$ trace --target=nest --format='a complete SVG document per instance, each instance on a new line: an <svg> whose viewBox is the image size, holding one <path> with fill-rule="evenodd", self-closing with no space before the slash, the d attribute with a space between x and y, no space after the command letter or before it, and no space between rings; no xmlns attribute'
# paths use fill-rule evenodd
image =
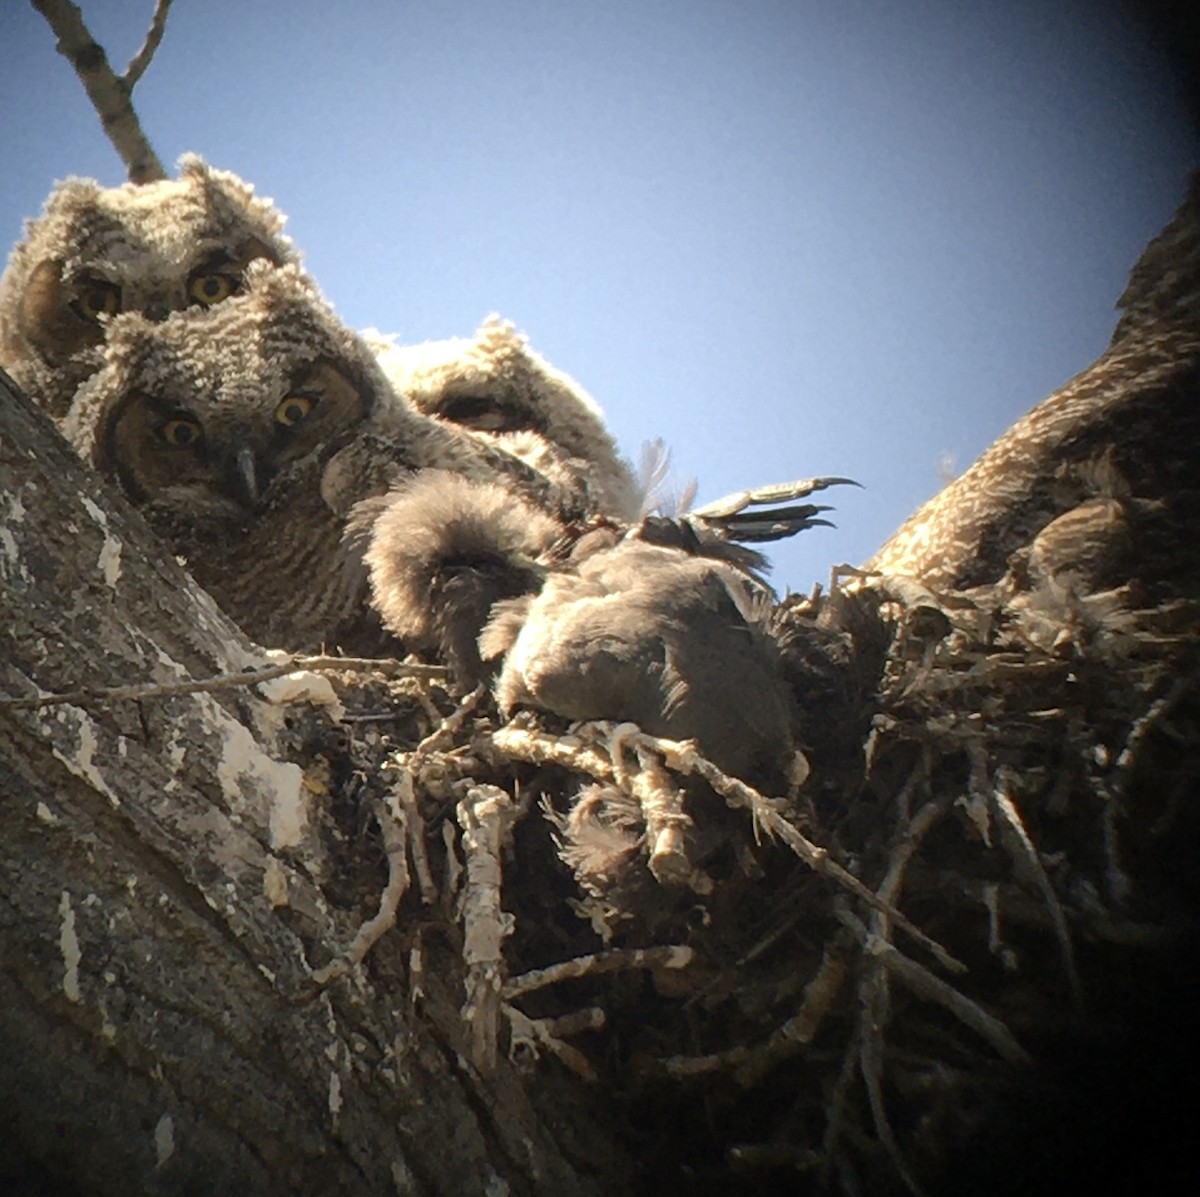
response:
<svg viewBox="0 0 1200 1197"><path fill-rule="evenodd" d="M356 938L330 955L320 983L372 965L371 951L387 931L405 944L400 979L414 1002L448 969L459 998L463 1049L484 1073L511 1060L536 1083L599 1085L615 1104L649 1191L925 1192L983 1187L997 1160L1051 1184L1064 1110L1102 1136L1108 1121L1080 1089L1110 1069L1163 1067L1136 1027L1188 945L1195 898L1187 854L1196 816L1188 800L1198 707L1196 605L1179 600L1138 608L1135 593L1021 592L1010 583L938 596L902 580L858 579L785 604L783 635L804 729L789 794L766 795L716 769L689 745L652 738L631 725L501 722L482 688L460 702L429 681L390 682L387 696L362 690L334 759L332 789L351 821L368 811L379 834L387 878L363 870L360 854L342 853L347 885L373 904Z"/></svg>

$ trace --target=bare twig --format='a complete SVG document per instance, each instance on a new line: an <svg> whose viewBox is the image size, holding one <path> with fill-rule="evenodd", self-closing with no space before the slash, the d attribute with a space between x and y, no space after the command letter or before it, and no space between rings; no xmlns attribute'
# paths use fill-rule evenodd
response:
<svg viewBox="0 0 1200 1197"><path fill-rule="evenodd" d="M817 972L805 988L800 1009L772 1033L765 1043L753 1048L741 1045L705 1056L690 1057L676 1056L662 1061L667 1074L677 1077L704 1075L719 1071L733 1070L737 1082L745 1088L751 1088L776 1062L801 1051L810 1044L838 993L847 970L846 951L848 939L845 931L839 931L827 943Z"/></svg>
<svg viewBox="0 0 1200 1197"><path fill-rule="evenodd" d="M623 949L591 954L527 972L511 979L504 986L502 994L507 999L565 980L584 976L638 968L654 969L659 968L680 969L688 966L694 957L693 950L686 946L663 946L645 949Z"/></svg>
<svg viewBox="0 0 1200 1197"><path fill-rule="evenodd" d="M730 806L749 810L756 825L781 840L818 874L829 878L875 909L883 911L899 928L922 944L948 970L955 973L967 972L966 966L909 920L901 911L884 901L855 876L829 858L828 852L810 841L778 812L776 804L742 781L727 774L698 753L690 742L674 741L639 733L623 732L621 743L660 754L668 766L683 774L698 773ZM587 773L601 781L611 781L620 767L577 737L552 737L512 723L492 734L492 743L508 756L540 763L552 762ZM590 726L611 738L611 728L599 722Z"/></svg>
<svg viewBox="0 0 1200 1197"><path fill-rule="evenodd" d="M132 90L149 65L162 39L168 14L172 0L157 0L155 10L143 44L127 65L121 79L128 89Z"/></svg>
<svg viewBox="0 0 1200 1197"><path fill-rule="evenodd" d="M433 878L425 845L425 825L415 796L413 774L411 768L401 768L395 791L398 808L403 814L408 830L408 843L424 905L432 905L437 901L438 891Z"/></svg>
<svg viewBox="0 0 1200 1197"><path fill-rule="evenodd" d="M869 933L864 925L847 910L839 910L839 920L854 932L868 953L877 957L914 994L941 1005L967 1026L974 1030L989 1043L1000 1056L1011 1063L1026 1066L1032 1063L1031 1058L1015 1039L1004 1023L990 1015L962 992L906 956L892 945Z"/></svg>
<svg viewBox="0 0 1200 1197"><path fill-rule="evenodd" d="M859 1070L861 1022L856 1028L843 1056L840 1070L826 1105L827 1115L825 1130L822 1140L822 1188L831 1188L829 1181L837 1154L838 1145L843 1135L850 1108L850 1099L853 1082Z"/></svg>
<svg viewBox="0 0 1200 1197"><path fill-rule="evenodd" d="M488 692L487 687L482 683L461 699L455 710L441 720L435 730L423 739L409 757L409 764L415 768L421 758L440 749L444 745L450 743L457 732L461 729L467 718L478 706ZM444 667L438 666L440 676L446 676L447 672Z"/></svg>
<svg viewBox="0 0 1200 1197"><path fill-rule="evenodd" d="M552 763L585 773L600 781L612 781L614 774L612 763L606 756L575 737L554 737L513 722L495 731L491 738L493 746L504 755L510 758L540 764Z"/></svg>
<svg viewBox="0 0 1200 1197"><path fill-rule="evenodd" d="M860 987L860 1027L858 1055L860 1069L876 1134L899 1176L911 1193L921 1197L922 1191L906 1164L887 1114L883 1090L884 1058L884 1031L890 1012L887 969L883 966L869 970Z"/></svg>
<svg viewBox="0 0 1200 1197"><path fill-rule="evenodd" d="M162 34L166 4L160 4L156 10L146 44L131 63L126 77L119 77L113 72L104 50L92 37L77 6L68 0L30 0L45 19L57 38L57 50L71 63L98 115L103 129L125 165L130 182L147 183L165 179L166 172L145 135L131 101L132 87L146 67Z"/></svg>
<svg viewBox="0 0 1200 1197"><path fill-rule="evenodd" d="M1123 748L1117 757L1111 789L1118 799L1125 797L1132 773L1139 760L1142 747L1148 735L1163 723L1197 684L1197 677L1194 670L1189 670L1174 680L1167 692L1153 701L1131 727Z"/></svg>
<svg viewBox="0 0 1200 1197"><path fill-rule="evenodd" d="M463 958L467 966L466 999L461 1014L470 1031L472 1058L477 1068L486 1073L495 1070L503 972L502 941L513 931L513 918L502 911L502 845L518 811L510 796L494 785L473 786L456 810L463 835L467 878L463 904L464 937Z"/></svg>
<svg viewBox="0 0 1200 1197"><path fill-rule="evenodd" d="M23 698L0 696L0 708L31 709L64 704L81 705L182 695L258 684L297 672L376 672L392 677L442 678L446 676L445 667L403 662L391 659L319 657L296 657L262 670L168 683L142 683L123 687L78 689L70 692Z"/></svg>
<svg viewBox="0 0 1200 1197"><path fill-rule="evenodd" d="M398 775L395 789L397 804L404 814L408 832L408 844L423 903L428 906L437 902L438 888L434 880L425 844L425 824L416 795L417 782L429 779L424 767L441 762L440 749L449 744L487 692L485 687L480 686L464 697L454 711L439 722L438 726L410 752L395 753L389 763ZM450 887L452 892L457 880L454 872L456 861L452 839L446 841L447 859L450 865Z"/></svg>
<svg viewBox="0 0 1200 1197"><path fill-rule="evenodd" d="M379 800L375 811L382 833L384 847L388 862L389 878L376 915L362 924L354 939L342 955L314 974L314 979L320 986L345 974L362 961L377 941L395 925L399 904L410 884L406 853L406 846L410 833L404 809L394 794Z"/></svg>
<svg viewBox="0 0 1200 1197"><path fill-rule="evenodd" d="M829 878L875 909L887 915L896 926L918 941L949 971L962 974L968 969L941 945L923 932L895 907L872 891L856 877L830 858L827 851L810 841L780 813L773 802L745 783L726 774L701 755L688 743L667 740L642 734L639 742L662 753L667 764L685 774L697 773L732 806L749 810L757 825L771 835L781 840L818 874Z"/></svg>
<svg viewBox="0 0 1200 1197"><path fill-rule="evenodd" d="M584 1054L563 1041L560 1036L600 1029L606 1024L603 1010L593 1007L559 1019L532 1019L511 1005L505 1004L500 1008L510 1024L510 1058L517 1059L524 1051L536 1059L543 1047L548 1050L581 1079L588 1081L596 1080L595 1073Z"/></svg>
<svg viewBox="0 0 1200 1197"><path fill-rule="evenodd" d="M1012 787L1006 769L997 770L994 799L1005 843L1017 866L1026 870L1041 894L1048 910L1060 945L1064 967L1075 1001L1082 1001L1082 987L1075 963L1073 945L1065 914L1042 864L1041 859L1009 792Z"/></svg>

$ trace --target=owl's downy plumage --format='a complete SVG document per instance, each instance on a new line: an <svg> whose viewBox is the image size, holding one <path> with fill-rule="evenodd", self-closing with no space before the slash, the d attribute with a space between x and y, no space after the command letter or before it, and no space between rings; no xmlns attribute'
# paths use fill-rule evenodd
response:
<svg viewBox="0 0 1200 1197"><path fill-rule="evenodd" d="M81 389L62 427L79 452L118 483L217 603L259 642L298 650L336 644L355 652L378 651L380 639L366 605L366 580L358 547L342 538L351 505L388 487L406 474L429 465L491 478L510 464L501 454L483 452L470 438L410 409L395 394L364 342L339 321L298 267L253 263L246 272L244 292L208 309L177 312L158 324L134 312L113 318L108 325L103 368ZM513 461L515 487L525 485L524 467Z"/></svg>
<svg viewBox="0 0 1200 1197"><path fill-rule="evenodd" d="M1128 284L1116 304L1121 314L1112 337L1113 345L1134 333L1150 331L1171 324L1200 323L1200 171L1191 176L1187 195L1169 223L1145 248L1131 272Z"/></svg>
<svg viewBox="0 0 1200 1197"><path fill-rule="evenodd" d="M232 173L214 169L193 154L183 156L177 179L107 188L88 178L68 178L53 189L40 216L27 222L24 239L14 247L0 282L0 362L24 390L56 419L64 416L78 387L102 365L106 322L120 313L137 312L154 321L188 307L210 307L241 291L247 265L261 259L277 266L297 258L283 230L284 218L269 199L255 196L254 189Z"/></svg>
<svg viewBox="0 0 1200 1197"><path fill-rule="evenodd" d="M931 587L963 588L994 583L1004 577L1015 554L1029 554L1036 577L1072 573L1089 588L1112 588L1129 582L1129 555L1119 550L1132 534L1138 536L1138 579L1153 594L1192 590L1200 581L1200 557L1185 544L1173 543L1172 529L1192 526L1200 501L1194 457L1200 428L1200 182L1198 175L1175 217L1144 251L1118 304L1124 310L1109 348L1093 363L1014 423L959 477L928 501L865 563L865 569L916 577ZM1099 536L1107 547L1087 546Z"/></svg>
<svg viewBox="0 0 1200 1197"><path fill-rule="evenodd" d="M493 677L502 709L532 706L566 718L634 721L652 733L697 740L716 762L734 772L777 777L790 748L790 701L769 627L770 593L728 541L696 535L661 544L659 525L600 522L589 528L569 528L499 487L439 471L425 471L361 507L355 518L367 537L373 601L386 625L409 644L437 652L463 690Z"/></svg>
<svg viewBox="0 0 1200 1197"><path fill-rule="evenodd" d="M472 689L487 675L476 642L497 601L538 592L545 578L549 553L566 533L563 523L496 482L472 480L440 470L424 470L401 483L387 495L360 503L353 516L350 530L363 541L371 583L371 600L386 626L410 648L430 652L450 667L453 681L460 690Z"/></svg>
<svg viewBox="0 0 1200 1197"><path fill-rule="evenodd" d="M394 386L419 410L458 427L523 459L564 487L584 490L588 507L626 520L640 514L642 494L629 464L621 457L595 400L570 376L550 365L509 322L492 314L472 336L403 346L374 332L365 333Z"/></svg>
<svg viewBox="0 0 1200 1197"><path fill-rule="evenodd" d="M629 522L603 514L571 519L566 511L524 498L511 487L441 470L426 470L356 508L350 522L350 534L363 544L372 582L372 601L388 627L412 647L434 651L447 663L461 688L472 688L487 672L475 646L494 604L501 599L537 595L549 575L602 548L627 541L677 554L644 559L665 561L701 557L719 563L756 592L769 593L762 575L770 566L763 555L739 542L777 540L828 522L819 516L830 508L819 504L792 504L788 501L848 480L837 478L813 478L740 492L676 517L648 516Z"/></svg>
<svg viewBox="0 0 1200 1197"><path fill-rule="evenodd" d="M791 707L777 648L769 630L770 597L739 568L715 558L627 537L607 542L597 540L576 550L569 564L551 572L537 595L498 602L479 640L482 658L502 660L495 691L502 712L529 705L572 720L603 719L634 722L651 734L695 741L703 753L728 772L778 785L791 751Z"/></svg>

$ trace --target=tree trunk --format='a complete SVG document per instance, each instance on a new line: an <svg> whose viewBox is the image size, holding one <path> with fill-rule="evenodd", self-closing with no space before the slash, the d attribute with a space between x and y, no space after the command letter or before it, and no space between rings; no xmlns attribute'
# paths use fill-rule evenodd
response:
<svg viewBox="0 0 1200 1197"><path fill-rule="evenodd" d="M0 1096L11 1191L31 1182L33 1162L66 1191L99 1194L589 1193L619 1189L625 1161L606 1130L581 1108L572 1133L589 1137L588 1159L569 1159L510 1065L484 1077L467 1062L452 978L434 979L416 1004L395 959L378 971L396 982L371 983L362 971L319 988L312 973L352 938L361 914L329 897L329 848L338 832L318 803L319 788L288 737L284 711L245 687L146 699L0 709ZM270 663L156 543L137 515L78 460L47 419L4 380L0 402L2 691L8 698L234 674ZM316 707L308 715L311 739L332 722Z"/></svg>

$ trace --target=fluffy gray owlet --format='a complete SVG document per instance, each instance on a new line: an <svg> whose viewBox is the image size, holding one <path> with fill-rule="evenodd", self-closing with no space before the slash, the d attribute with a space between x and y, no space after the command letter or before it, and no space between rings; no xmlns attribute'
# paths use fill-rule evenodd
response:
<svg viewBox="0 0 1200 1197"><path fill-rule="evenodd" d="M105 188L92 179L70 178L56 185L39 217L26 223L24 239L14 247L0 282L0 362L24 390L56 419L64 416L79 385L101 365L105 323L121 312L138 312L155 321L187 307L209 307L241 291L247 264L260 258L277 265L297 257L282 230L284 218L268 199L255 197L253 188L233 174L211 168L192 154L180 159L178 179Z"/></svg>
<svg viewBox="0 0 1200 1197"><path fill-rule="evenodd" d="M373 601L387 625L407 642L436 650L465 688L498 669L497 696L503 709L529 704L570 719L633 720L650 732L680 738L694 737L720 766L740 774L777 766L790 746L790 700L780 673L777 650L764 625L766 590L725 556L727 542L694 542L693 551L639 539L640 528L598 527L565 549L562 524L496 485L427 470L358 511L371 534L366 559L371 574Z"/></svg>
<svg viewBox="0 0 1200 1197"><path fill-rule="evenodd" d="M253 263L247 271L244 292L208 309L176 312L159 324L133 313L111 319L103 368L81 389L63 428L79 452L120 485L201 584L258 642L298 650L337 645L351 652L373 652L382 647L366 611L367 582L358 551L342 539L350 506L426 465L494 478L511 464L501 454L485 452L470 438L408 408L395 394L361 339L339 322L297 267ZM524 485L527 468L515 460L516 485Z"/></svg>
<svg viewBox="0 0 1200 1197"><path fill-rule="evenodd" d="M483 659L503 657L495 694L503 712L527 704L571 720L604 719L634 722L651 734L696 741L701 751L726 771L747 778L779 780L791 748L791 705L776 646L768 630L769 605L766 593L730 563L633 538L578 547L569 566L551 572L537 595L498 603L478 643Z"/></svg>
<svg viewBox="0 0 1200 1197"><path fill-rule="evenodd" d="M598 405L577 382L536 353L512 323L492 314L481 324L474 336L403 346L370 330L365 335L393 384L417 409L455 425L518 456L566 488L584 488L588 508L629 521L639 516L643 495L631 469L620 456Z"/></svg>

